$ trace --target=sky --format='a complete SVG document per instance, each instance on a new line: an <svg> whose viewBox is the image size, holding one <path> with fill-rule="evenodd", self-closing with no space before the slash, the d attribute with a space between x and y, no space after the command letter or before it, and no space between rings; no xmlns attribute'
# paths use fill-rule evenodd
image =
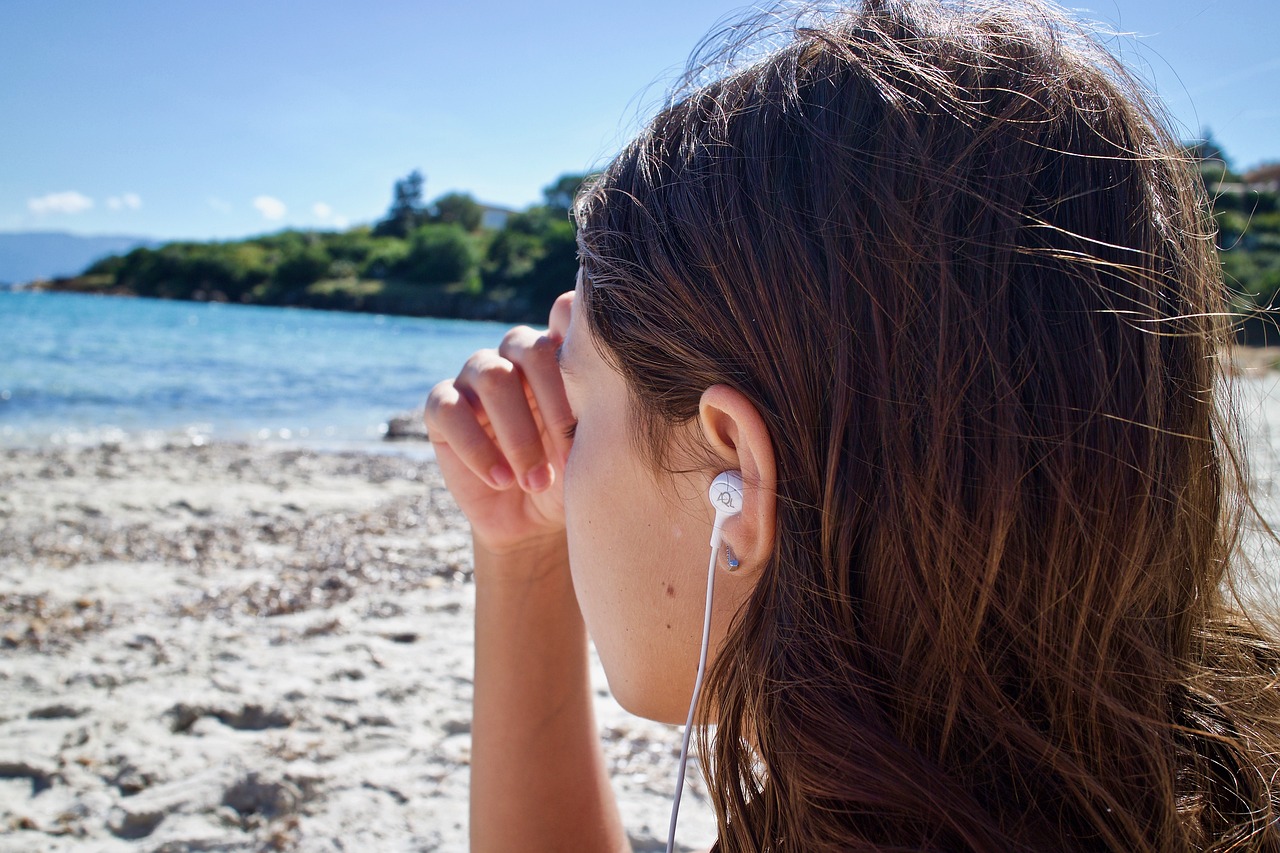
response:
<svg viewBox="0 0 1280 853"><path fill-rule="evenodd" d="M452 191L469 192L484 203L518 209L540 201L542 189L561 174L586 171L608 159L654 109L700 37L748 7L732 0L679 0L538 2L407 0L221 0L197 3L192 0L0 0L0 231L59 230L82 234L127 234L159 239L228 239L287 228L340 228L376 220L387 210L394 181L419 168L425 176L427 199ZM1208 128L1240 169L1280 159L1280 2L1261 0L1067 0L1078 15L1128 35L1108 42L1161 96L1187 139Z"/></svg>

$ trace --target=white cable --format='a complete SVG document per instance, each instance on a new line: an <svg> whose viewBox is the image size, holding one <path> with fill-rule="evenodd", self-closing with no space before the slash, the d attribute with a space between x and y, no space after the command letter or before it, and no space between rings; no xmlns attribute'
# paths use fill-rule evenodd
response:
<svg viewBox="0 0 1280 853"><path fill-rule="evenodd" d="M694 688L682 741L675 794L672 807L666 853L673 853L678 816L684 785L687 757L694 716L703 680L709 642L715 574L718 552L721 540L720 520L718 517L711 540L711 551L708 572L705 611L700 654Z"/></svg>

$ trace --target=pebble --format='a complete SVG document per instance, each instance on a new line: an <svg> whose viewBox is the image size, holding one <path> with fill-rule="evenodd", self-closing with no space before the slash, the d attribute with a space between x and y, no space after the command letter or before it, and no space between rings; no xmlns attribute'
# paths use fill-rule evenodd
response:
<svg viewBox="0 0 1280 853"><path fill-rule="evenodd" d="M365 849L466 850L474 596L467 529L433 462L387 453L334 453L250 445L172 443L158 447L10 448L0 454L0 492L7 508L0 546L0 850L240 851ZM631 717L612 700L596 660L592 688L624 821L639 849L649 849L669 814L679 729ZM714 838L714 818L703 797L686 795L681 810L681 841L705 849Z"/></svg>

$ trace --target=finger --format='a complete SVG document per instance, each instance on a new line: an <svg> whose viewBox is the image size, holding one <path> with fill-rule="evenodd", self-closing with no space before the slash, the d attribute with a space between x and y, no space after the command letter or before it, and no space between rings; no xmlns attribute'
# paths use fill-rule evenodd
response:
<svg viewBox="0 0 1280 853"><path fill-rule="evenodd" d="M461 393L451 379L436 385L429 394L425 408L424 417L430 439L434 445L447 445L462 463L473 473L495 489L504 490L516 483L515 475L500 449L480 422L480 416L466 396Z"/></svg>
<svg viewBox="0 0 1280 853"><path fill-rule="evenodd" d="M563 469L572 442L568 434L575 422L566 394L556 355L559 340L550 335L522 326L511 330L504 338L498 353L517 366L530 390L538 416L541 420L545 434L544 440L551 450L557 464Z"/></svg>
<svg viewBox="0 0 1280 853"><path fill-rule="evenodd" d="M479 407L493 432L499 447L523 489L530 492L541 492L551 485L553 476L547 460L541 431L536 423L525 389L525 382L518 367L493 349L476 353L469 359L455 384L468 399L474 409Z"/></svg>
<svg viewBox="0 0 1280 853"><path fill-rule="evenodd" d="M569 291L560 295L555 301L551 310L549 320L549 331L551 335L562 341L568 332L575 295L575 291Z"/></svg>

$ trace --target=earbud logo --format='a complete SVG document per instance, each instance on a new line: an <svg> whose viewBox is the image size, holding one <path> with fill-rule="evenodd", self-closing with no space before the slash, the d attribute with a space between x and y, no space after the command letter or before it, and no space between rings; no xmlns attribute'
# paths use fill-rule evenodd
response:
<svg viewBox="0 0 1280 853"><path fill-rule="evenodd" d="M728 509L734 509L735 507L732 493L727 488L719 493L717 501Z"/></svg>

